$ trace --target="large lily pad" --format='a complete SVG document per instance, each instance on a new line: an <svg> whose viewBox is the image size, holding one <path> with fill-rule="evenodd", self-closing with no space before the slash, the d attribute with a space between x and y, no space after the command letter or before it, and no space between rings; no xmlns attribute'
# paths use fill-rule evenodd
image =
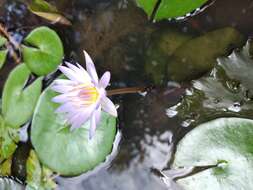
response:
<svg viewBox="0 0 253 190"><path fill-rule="evenodd" d="M38 99L40 95L42 86L42 78L39 78L33 82L33 83L26 87L25 86L29 77L31 73L25 64L21 64L14 69L10 74L5 84L3 92L2 101L2 111L4 118L5 122L9 125L13 127L18 127L25 123L29 120L32 115Z"/></svg>
<svg viewBox="0 0 253 190"><path fill-rule="evenodd" d="M183 0L185 1L179 0L161 0L160 2L157 0L137 0L137 4L144 9L144 11L149 15L147 16L151 16L154 11L155 11L154 15L154 19L157 20L173 18L181 17L186 15L186 14L191 12L200 7L209 0ZM157 3L159 3L159 4L156 11L155 9Z"/></svg>
<svg viewBox="0 0 253 190"><path fill-rule="evenodd" d="M253 91L253 84L252 86L253 77L251 73L253 72L253 61L249 53L249 42L240 52L234 51L229 57L218 59L218 63L209 75L193 82L193 88L187 89L186 94L182 101L175 106L168 109L168 115L173 117L175 112L180 117L185 120L184 124L199 123L222 116L253 117L253 103L252 99Z"/></svg>
<svg viewBox="0 0 253 190"><path fill-rule="evenodd" d="M199 126L187 134L178 145L174 161L172 166L173 168L186 167L208 167L204 169L187 177L178 180L177 182L186 190L243 190L253 189L253 120L237 118L223 118L208 122Z"/></svg>
<svg viewBox="0 0 253 190"><path fill-rule="evenodd" d="M51 101L52 98L58 94L53 92L49 87L41 96L37 105L32 122L31 137L32 143L40 160L45 166L58 173L68 176L78 175L92 169L105 160L107 156L111 153L116 132L116 118L112 117L105 113L102 113L101 120L94 137L89 141L89 121L81 128L71 131L64 118L64 115L55 113L56 109L59 105Z"/></svg>
<svg viewBox="0 0 253 190"><path fill-rule="evenodd" d="M22 45L22 50L24 61L25 63L32 72L38 75L46 75L56 70L58 65L60 64L63 57L63 46L61 41L59 37L56 32L47 27L39 27L34 30L25 38L24 42L31 46L28 46Z"/></svg>

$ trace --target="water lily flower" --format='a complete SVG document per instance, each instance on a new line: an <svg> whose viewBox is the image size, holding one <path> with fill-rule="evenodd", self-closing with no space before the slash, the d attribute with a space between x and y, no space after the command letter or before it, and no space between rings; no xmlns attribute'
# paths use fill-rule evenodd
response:
<svg viewBox="0 0 253 190"><path fill-rule="evenodd" d="M81 126L85 123L90 120L89 137L92 138L95 133L96 127L100 121L101 111L102 110L106 112L115 117L117 117L117 111L115 106L111 100L107 96L105 88L108 86L110 79L110 72L105 72L99 81L94 64L88 53L84 51L86 64L86 70L78 64L76 66L70 63L66 63L67 67L65 66L59 66L59 70L69 79L56 79L51 88L55 91L61 94L53 98L52 101L58 103L63 104L55 111L58 113L65 113L67 121L71 126L71 130L82 127Z"/></svg>

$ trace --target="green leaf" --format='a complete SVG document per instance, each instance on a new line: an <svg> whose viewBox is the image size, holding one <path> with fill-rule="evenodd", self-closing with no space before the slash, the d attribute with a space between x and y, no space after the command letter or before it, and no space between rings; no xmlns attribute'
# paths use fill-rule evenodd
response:
<svg viewBox="0 0 253 190"><path fill-rule="evenodd" d="M144 0L137 0L137 2L138 6L139 6L143 9L144 9L147 14L149 17L151 16L155 6L158 1L159 0L148 0L150 1Z"/></svg>
<svg viewBox="0 0 253 190"><path fill-rule="evenodd" d="M222 56L226 56L230 53L232 49L238 47L242 47L245 42L243 37L236 29L229 27L225 27L227 28L223 28L209 32L202 36L195 38L180 46L170 58L168 66L168 76L173 80L179 81L179 82L183 81L187 81L191 79L197 78L202 75L211 70L215 64L217 58Z"/></svg>
<svg viewBox="0 0 253 190"><path fill-rule="evenodd" d="M208 1L209 0L183 0L185 1L179 0L161 0L161 1L158 6L157 10L155 10L156 5L158 1L159 0L137 0L137 4L144 9L144 11L149 15L147 16L151 16L152 12L155 11L154 18L156 20L157 20L182 17L191 12L202 6L202 5Z"/></svg>
<svg viewBox="0 0 253 190"><path fill-rule="evenodd" d="M0 175L3 176L10 176L11 174L12 157L9 157L8 159L1 163L0 168Z"/></svg>
<svg viewBox="0 0 253 190"><path fill-rule="evenodd" d="M90 141L88 135L90 122L88 122L81 128L71 131L64 118L64 115L55 113L56 109L59 105L50 101L58 94L48 88L41 96L37 105L32 122L31 135L32 143L41 162L46 166L52 170L63 175L70 176L77 175L92 169L105 160L107 156L111 153L116 131L116 119L105 113L102 113L101 120L94 137Z"/></svg>
<svg viewBox="0 0 253 190"><path fill-rule="evenodd" d="M18 127L25 123L29 120L32 115L38 99L41 92L42 84L42 78L39 78L33 82L33 83L26 87L25 86L29 77L31 73L25 64L21 64L14 69L10 74L5 84L3 92L2 101L2 110L5 122L9 125L14 127Z"/></svg>
<svg viewBox="0 0 253 190"><path fill-rule="evenodd" d="M12 156L15 151L17 147L17 144L16 144L19 140L18 130L12 128L7 125L1 115L0 116L0 162L1 162L6 159L8 159Z"/></svg>
<svg viewBox="0 0 253 190"><path fill-rule="evenodd" d="M3 190L24 190L24 186L10 178L4 177L0 177L0 189Z"/></svg>
<svg viewBox="0 0 253 190"><path fill-rule="evenodd" d="M235 50L228 58L220 58L214 68L209 75L193 82L193 87L187 90L185 96L180 103L168 109L168 115L172 117L174 112L181 118L185 120L183 125L194 124L198 124L208 120L223 116L249 117L253 117L253 87L252 83L253 79L253 61L249 52L249 43L239 52Z"/></svg>
<svg viewBox="0 0 253 190"><path fill-rule="evenodd" d="M59 12L56 7L43 0L33 0L29 5L28 7L31 12L39 16L55 23L58 23L66 25L71 25L71 22L59 13Z"/></svg>
<svg viewBox="0 0 253 190"><path fill-rule="evenodd" d="M181 167L209 167L207 168L177 181L185 190L242 190L246 190L253 189L253 137L253 120L237 118L222 118L208 122L199 126L187 134L178 145L174 161L172 167L173 169Z"/></svg>
<svg viewBox="0 0 253 190"><path fill-rule="evenodd" d="M7 56L8 50L0 50L0 69L1 69L5 61ZM2 47L6 42L7 41L6 38L5 38L1 36L0 37L0 47Z"/></svg>
<svg viewBox="0 0 253 190"><path fill-rule="evenodd" d="M41 166L36 154L34 150L31 150L26 164L27 176L27 180L26 178L27 185L26 190L30 189L35 190L41 190L48 189L46 190L54 189L56 188L56 184L52 179L53 172L43 166Z"/></svg>
<svg viewBox="0 0 253 190"><path fill-rule="evenodd" d="M24 42L33 47L26 46L24 45L22 46L22 50L24 61L25 63L32 72L40 76L42 75L46 75L56 70L58 66L61 62L63 57L63 46L61 41L59 37L56 32L47 27L39 27L34 30L25 38Z"/></svg>

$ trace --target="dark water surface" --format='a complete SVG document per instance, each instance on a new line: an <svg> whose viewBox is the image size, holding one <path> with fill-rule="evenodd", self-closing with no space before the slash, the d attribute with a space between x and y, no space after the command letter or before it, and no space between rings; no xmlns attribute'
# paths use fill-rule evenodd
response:
<svg viewBox="0 0 253 190"><path fill-rule="evenodd" d="M95 61L99 73L109 70L112 74L111 88L130 86L149 86L153 84L151 79L144 71L146 49L150 41L150 35L155 31L175 28L184 33L198 35L219 28L230 26L236 28L247 38L253 36L253 0L218 0L211 6L196 16L182 21L177 21L154 23L149 22L144 12L138 8L129 0L95 0L52 1L73 23L73 27L66 27L51 25L38 17L31 14L22 3L12 0L0 0L0 19L13 34L17 40L21 41L25 34L37 26L48 25L56 30L64 42L66 60L76 60L83 64L84 60L82 50L88 51ZM167 168L172 155L174 145L189 129L182 128L180 119L176 118L170 119L166 116L166 109L178 102L189 84L185 83L180 88L172 81L164 81L161 85L157 86L145 96L139 94L119 96L114 97L114 102L119 104L119 125L122 135L115 159L97 172L71 179L57 178L60 190L78 189L82 190L159 190L172 189L166 186L154 170L161 170ZM10 70L15 65L11 59L0 72L0 91L2 91L3 85Z"/></svg>

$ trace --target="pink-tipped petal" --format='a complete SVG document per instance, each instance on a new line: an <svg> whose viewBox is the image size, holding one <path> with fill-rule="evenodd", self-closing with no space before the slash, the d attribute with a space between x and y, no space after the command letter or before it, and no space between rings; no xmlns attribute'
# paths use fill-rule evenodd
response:
<svg viewBox="0 0 253 190"><path fill-rule="evenodd" d="M93 113L90 120L89 136L90 141L93 137L94 137L96 129L96 120L95 113Z"/></svg>
<svg viewBox="0 0 253 190"><path fill-rule="evenodd" d="M92 79L95 84L98 84L98 76L93 62L91 58L87 52L85 50L84 52L86 64L86 69Z"/></svg>
<svg viewBox="0 0 253 190"><path fill-rule="evenodd" d="M106 112L115 117L117 117L117 111L115 105L113 103L109 98L105 97L103 99L102 97L101 106L102 104L102 109Z"/></svg>
<svg viewBox="0 0 253 190"><path fill-rule="evenodd" d="M109 73L108 71L104 73L99 82L99 86L103 88L106 88L109 84L111 76L110 71Z"/></svg>

